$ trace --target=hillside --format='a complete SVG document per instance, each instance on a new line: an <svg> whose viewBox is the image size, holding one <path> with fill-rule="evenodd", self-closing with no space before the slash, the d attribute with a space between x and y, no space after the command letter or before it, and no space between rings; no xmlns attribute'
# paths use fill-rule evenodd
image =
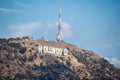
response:
<svg viewBox="0 0 120 80"><path fill-rule="evenodd" d="M17 80L26 80L24 79L33 80L91 80L120 80L120 69L119 69L115 67L106 60L100 57L93 52L88 50L81 49L73 45L63 42L50 41L36 40L33 39L28 37L24 37L22 38L16 38L4 39L0 39L0 80L8 80L12 79ZM68 50L68 54L66 55L61 55L53 53L46 53L44 52L40 53L39 50L39 46L49 46L57 48L66 49Z"/></svg>

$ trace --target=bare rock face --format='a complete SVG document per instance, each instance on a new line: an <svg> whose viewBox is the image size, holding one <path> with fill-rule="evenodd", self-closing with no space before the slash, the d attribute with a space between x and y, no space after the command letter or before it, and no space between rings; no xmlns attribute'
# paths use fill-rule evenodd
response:
<svg viewBox="0 0 120 80"><path fill-rule="evenodd" d="M17 80L23 80L27 79L32 80L91 80L120 80L120 69L119 69L115 67L106 60L100 57L91 51L85 50L78 48L74 45L68 44L64 42L47 41L39 40L35 40L31 38L25 37L23 38L16 38L4 39L0 39L0 80L8 80L12 79ZM67 55L63 55L48 53L41 53L39 52L39 48L40 44L42 46L51 46L57 48L66 49L68 50L68 54Z"/></svg>

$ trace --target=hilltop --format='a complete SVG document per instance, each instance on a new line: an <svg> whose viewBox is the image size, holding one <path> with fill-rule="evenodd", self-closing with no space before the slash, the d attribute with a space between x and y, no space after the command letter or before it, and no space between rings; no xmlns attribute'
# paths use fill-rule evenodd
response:
<svg viewBox="0 0 120 80"><path fill-rule="evenodd" d="M63 42L50 41L40 40L35 40L31 38L27 37L22 37L24 38L16 38L4 39L0 39L0 80L7 80L11 79L18 80L30 79L31 80L91 80L120 80L120 69L119 69L115 67L106 60L105 59L100 57L93 52L91 51L82 49L77 47L77 46ZM39 52L39 48L40 44L42 46L51 46L56 48L67 49L68 51L67 55L63 55L48 53L41 53Z"/></svg>

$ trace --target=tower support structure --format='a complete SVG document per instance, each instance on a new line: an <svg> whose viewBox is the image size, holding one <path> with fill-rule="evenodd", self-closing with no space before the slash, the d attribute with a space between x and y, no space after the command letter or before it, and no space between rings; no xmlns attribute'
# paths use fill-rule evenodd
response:
<svg viewBox="0 0 120 80"><path fill-rule="evenodd" d="M59 15L58 24L57 28L58 27L57 37L56 40L59 41L63 41L63 32L62 27L61 14L61 1L59 0Z"/></svg>

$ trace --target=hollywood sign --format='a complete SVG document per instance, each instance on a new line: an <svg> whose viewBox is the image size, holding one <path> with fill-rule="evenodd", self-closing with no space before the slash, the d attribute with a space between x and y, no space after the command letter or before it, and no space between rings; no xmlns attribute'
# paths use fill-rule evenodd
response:
<svg viewBox="0 0 120 80"><path fill-rule="evenodd" d="M39 46L39 53L49 53L61 55L67 55L68 54L68 50L65 48L66 49L52 47L50 46Z"/></svg>

